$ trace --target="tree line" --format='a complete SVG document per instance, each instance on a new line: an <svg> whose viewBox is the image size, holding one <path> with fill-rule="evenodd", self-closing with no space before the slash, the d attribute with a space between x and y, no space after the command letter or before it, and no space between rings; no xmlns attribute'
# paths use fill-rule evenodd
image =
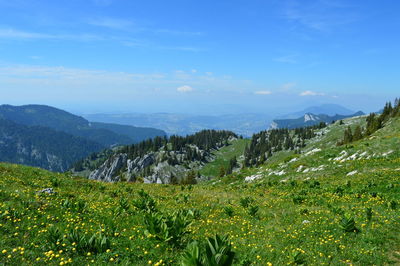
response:
<svg viewBox="0 0 400 266"><path fill-rule="evenodd" d="M393 117L400 116L400 99L396 98L393 105L390 101L386 103L381 114L371 113L369 115L366 119L366 126L362 127L358 124L353 131L349 125L344 131L343 138L336 145L341 145L348 144L352 142L360 140L366 137L371 135L378 130L384 127L384 125L389 119Z"/></svg>
<svg viewBox="0 0 400 266"><path fill-rule="evenodd" d="M315 131L326 127L326 123L322 122L320 124L308 127L303 127L290 130L286 128L280 129L275 129L263 131L253 135L250 145L245 148L244 157L245 155L244 164L245 167L259 165L265 162L274 153L284 150L294 150L298 153L305 145L305 140L315 137Z"/></svg>

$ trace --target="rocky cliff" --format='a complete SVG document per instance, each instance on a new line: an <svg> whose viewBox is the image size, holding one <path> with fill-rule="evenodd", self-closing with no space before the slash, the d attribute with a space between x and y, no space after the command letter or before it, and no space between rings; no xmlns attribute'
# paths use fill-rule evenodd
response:
<svg viewBox="0 0 400 266"><path fill-rule="evenodd" d="M126 146L115 150L104 159L99 161L95 164L89 159L80 163L80 168L89 166L93 166L88 176L89 179L97 180L107 182L126 181L131 182L139 181L147 183L178 183L187 178L188 173L199 169L205 164L214 160L213 152L223 147L228 145L238 137L234 133L222 131L204 131L208 133L200 133L185 137L172 137L168 140L159 138L130 146ZM199 175L195 178L201 178Z"/></svg>

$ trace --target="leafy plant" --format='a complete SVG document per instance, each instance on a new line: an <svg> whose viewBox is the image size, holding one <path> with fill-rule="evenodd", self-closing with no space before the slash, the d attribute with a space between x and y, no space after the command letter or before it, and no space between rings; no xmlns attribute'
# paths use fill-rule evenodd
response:
<svg viewBox="0 0 400 266"><path fill-rule="evenodd" d="M248 210L248 214L253 217L256 217L258 215L259 207L260 206L255 205L251 205L253 206L250 206Z"/></svg>
<svg viewBox="0 0 400 266"><path fill-rule="evenodd" d="M228 236L224 236L220 237L219 235L216 235L212 238L208 238L206 248L205 265L226 266L232 265L236 253L232 251L232 247L228 238Z"/></svg>
<svg viewBox="0 0 400 266"><path fill-rule="evenodd" d="M298 196L293 196L292 199L294 204L300 204L304 202L305 198L304 196L296 195Z"/></svg>
<svg viewBox="0 0 400 266"><path fill-rule="evenodd" d="M348 232L359 232L359 230L356 226L356 224L354 219L355 218L349 215L344 215L340 223L340 227L341 227L343 231Z"/></svg>
<svg viewBox="0 0 400 266"><path fill-rule="evenodd" d="M373 213L372 210L372 208L368 208L370 207L366 208L366 212L367 220L370 221L371 221Z"/></svg>
<svg viewBox="0 0 400 266"><path fill-rule="evenodd" d="M247 208L250 204L251 203L254 201L252 198L248 197L244 197L240 199L240 204L243 208Z"/></svg>
<svg viewBox="0 0 400 266"><path fill-rule="evenodd" d="M393 200L389 202L389 207L393 210L395 210L396 209L398 204L397 201Z"/></svg>
<svg viewBox="0 0 400 266"><path fill-rule="evenodd" d="M58 246L62 240L63 238L63 236L59 229L54 226L50 226L48 230L47 231L47 241L49 245L50 248L54 248Z"/></svg>
<svg viewBox="0 0 400 266"><path fill-rule="evenodd" d="M133 206L137 208L139 210L145 212L151 213L156 211L156 203L154 199L147 193L142 189L138 192L139 197L138 199L133 201Z"/></svg>
<svg viewBox="0 0 400 266"><path fill-rule="evenodd" d="M306 262L304 254L300 251L296 250L290 254L290 264L299 265L304 265Z"/></svg>
<svg viewBox="0 0 400 266"><path fill-rule="evenodd" d="M232 206L228 206L224 207L224 213L229 217L233 217L234 213L234 210Z"/></svg>
<svg viewBox="0 0 400 266"><path fill-rule="evenodd" d="M185 251L182 256L180 264L182 266L200 266L204 265L202 257L201 257L199 245L197 241L194 241L189 244L188 245Z"/></svg>
<svg viewBox="0 0 400 266"><path fill-rule="evenodd" d="M186 228L191 224L193 216L190 213L182 211L177 211L171 215L169 214L165 215L160 213L149 213L145 215L144 221L146 228L144 232L149 238L153 237L160 241L166 242L171 244L174 246L180 246L182 238L190 232Z"/></svg>
<svg viewBox="0 0 400 266"><path fill-rule="evenodd" d="M79 213L84 213L86 211L87 207L87 203L85 201L81 200L80 200L76 202L76 211Z"/></svg>
<svg viewBox="0 0 400 266"><path fill-rule="evenodd" d="M130 208L130 206L126 198L121 198L119 201L119 208L121 211L122 212L128 212Z"/></svg>
<svg viewBox="0 0 400 266"><path fill-rule="evenodd" d="M77 230L73 229L72 229L67 236L67 240L75 247L78 253L83 254L87 252L90 252L94 254L101 253L105 252L105 251L111 247L111 243L109 239L101 233L94 234L89 238L86 237L86 235Z"/></svg>
<svg viewBox="0 0 400 266"><path fill-rule="evenodd" d="M227 236L220 237L219 235L216 235L212 238L208 238L205 247L205 252L201 252L200 246L197 241L192 242L187 246L186 250L183 255L180 264L182 266L228 266L232 265L235 257L235 252L232 251L232 248Z"/></svg>
<svg viewBox="0 0 400 266"><path fill-rule="evenodd" d="M50 180L52 187L58 187L60 186L61 182L58 178L54 177Z"/></svg>

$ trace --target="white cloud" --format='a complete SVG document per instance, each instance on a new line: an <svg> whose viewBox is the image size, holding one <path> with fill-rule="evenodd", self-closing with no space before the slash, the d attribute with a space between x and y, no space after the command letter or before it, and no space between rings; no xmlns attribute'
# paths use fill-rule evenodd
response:
<svg viewBox="0 0 400 266"><path fill-rule="evenodd" d="M326 94L322 93L316 92L308 90L306 91L304 91L300 93L300 96L323 96Z"/></svg>
<svg viewBox="0 0 400 266"><path fill-rule="evenodd" d="M267 90L264 90L260 91L255 91L254 94L259 95L271 95L272 93L272 92Z"/></svg>
<svg viewBox="0 0 400 266"><path fill-rule="evenodd" d="M194 89L191 87L187 85L183 85L185 86L181 86L177 88L177 91L180 92L184 93L193 91Z"/></svg>

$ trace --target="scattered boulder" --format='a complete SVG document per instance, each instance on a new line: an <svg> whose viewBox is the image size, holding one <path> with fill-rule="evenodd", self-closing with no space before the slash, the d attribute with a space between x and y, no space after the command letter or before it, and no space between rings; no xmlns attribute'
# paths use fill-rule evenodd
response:
<svg viewBox="0 0 400 266"><path fill-rule="evenodd" d="M43 194L41 193L46 194L53 194L57 193L52 189L54 188L47 188L43 189L39 191L35 192L38 194Z"/></svg>

